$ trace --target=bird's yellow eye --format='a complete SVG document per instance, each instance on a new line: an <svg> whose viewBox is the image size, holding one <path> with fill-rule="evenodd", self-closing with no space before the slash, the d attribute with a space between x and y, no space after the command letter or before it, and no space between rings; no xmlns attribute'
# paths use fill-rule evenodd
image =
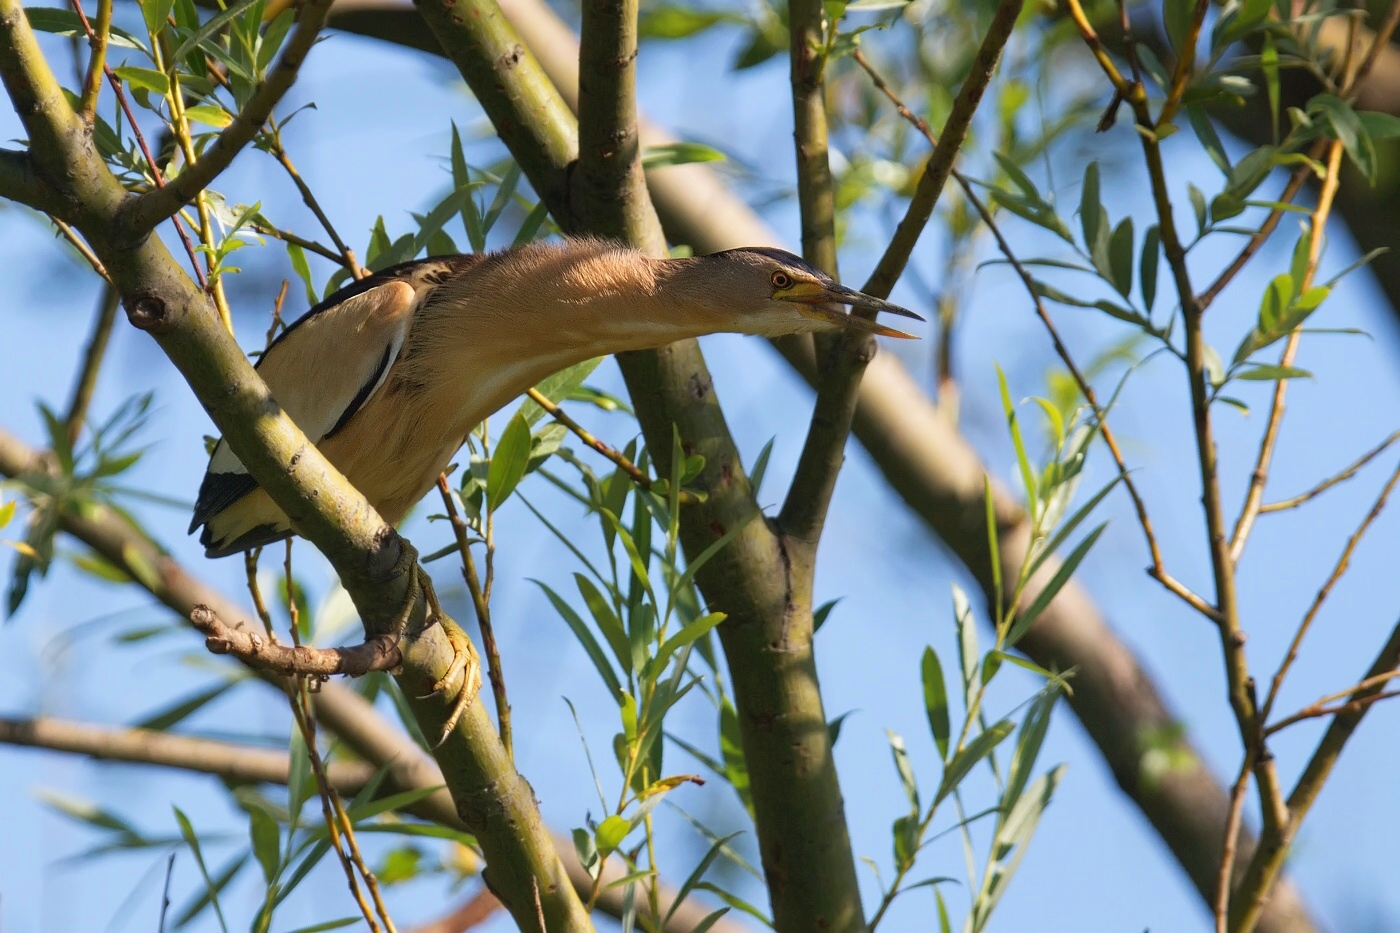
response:
<svg viewBox="0 0 1400 933"><path fill-rule="evenodd" d="M793 283L792 278L787 274L781 271L775 271L770 278L771 283L775 288L784 289L790 287Z"/></svg>

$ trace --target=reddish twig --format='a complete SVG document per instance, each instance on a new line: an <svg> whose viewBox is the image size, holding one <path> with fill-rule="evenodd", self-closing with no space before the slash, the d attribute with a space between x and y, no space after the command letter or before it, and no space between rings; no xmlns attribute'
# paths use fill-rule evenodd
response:
<svg viewBox="0 0 1400 933"><path fill-rule="evenodd" d="M251 666L287 674L302 674L321 677L339 674L357 677L376 670L391 670L401 663L401 654L394 637L388 634L376 636L359 645L343 648L315 648L307 646L287 646L268 639L262 635L225 623L207 606L199 605L189 614L192 625L206 636L206 647L214 654L230 654Z"/></svg>

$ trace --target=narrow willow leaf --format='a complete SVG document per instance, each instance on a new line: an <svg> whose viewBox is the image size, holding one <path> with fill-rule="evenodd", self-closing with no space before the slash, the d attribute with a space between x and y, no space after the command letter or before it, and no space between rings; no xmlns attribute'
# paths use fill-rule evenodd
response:
<svg viewBox="0 0 1400 933"><path fill-rule="evenodd" d="M937 655L931 647L926 646L921 663L921 672L926 713L932 734L942 759L947 760L950 729L947 693L941 666Z"/></svg>
<svg viewBox="0 0 1400 933"><path fill-rule="evenodd" d="M512 417L493 450L488 472L486 488L488 504L492 510L498 509L506 500L524 476L528 465L532 441L530 427L524 417L518 413Z"/></svg>
<svg viewBox="0 0 1400 933"><path fill-rule="evenodd" d="M1108 262L1112 285L1124 298L1130 300L1133 280L1133 259L1134 231L1131 217L1125 217L1113 232L1108 248Z"/></svg>
<svg viewBox="0 0 1400 933"><path fill-rule="evenodd" d="M539 580L531 580L541 588L556 610L569 626L607 686L611 697L618 698L622 693L621 685L606 656L587 626L574 610L548 586Z"/></svg>
<svg viewBox="0 0 1400 933"><path fill-rule="evenodd" d="M940 786L934 800L935 806L956 788L977 763L989 755L1015 728L1011 720L1003 719L981 732L961 750L955 753L951 761L946 766Z"/></svg>
<svg viewBox="0 0 1400 933"><path fill-rule="evenodd" d="M1040 591L1027 609L1017 617L1005 642L1007 648L1013 647L1028 631L1038 617L1068 581L1107 525L1106 521L1090 532L1070 554L1051 579Z"/></svg>
<svg viewBox="0 0 1400 933"><path fill-rule="evenodd" d="M952 584L952 592L956 629L958 637L959 656L964 692L965 710L971 710L976 686L979 654L976 627L969 601L965 593L957 584Z"/></svg>

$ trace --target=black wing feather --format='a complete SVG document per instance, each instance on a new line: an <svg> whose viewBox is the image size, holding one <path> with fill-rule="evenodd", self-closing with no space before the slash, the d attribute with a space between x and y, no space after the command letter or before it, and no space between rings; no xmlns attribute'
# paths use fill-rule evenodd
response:
<svg viewBox="0 0 1400 933"><path fill-rule="evenodd" d="M206 472L200 487L191 523L187 533L192 533L211 518L259 487L259 483L248 473L222 473Z"/></svg>

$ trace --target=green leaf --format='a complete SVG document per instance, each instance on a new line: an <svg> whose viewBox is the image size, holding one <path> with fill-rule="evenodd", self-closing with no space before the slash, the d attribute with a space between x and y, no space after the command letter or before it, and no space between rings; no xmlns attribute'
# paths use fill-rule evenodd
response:
<svg viewBox="0 0 1400 933"><path fill-rule="evenodd" d="M996 369L1003 409L1012 441L1028 501L1028 510L1033 517L1037 515L1038 488L1035 475L1026 452L1015 406L1011 398L1008 385L1003 370L997 364Z"/></svg>
<svg viewBox="0 0 1400 933"><path fill-rule="evenodd" d="M530 425L518 412L510 421L493 449L487 478L486 491L489 507L493 510L500 508L524 476L528 465L532 443Z"/></svg>
<svg viewBox="0 0 1400 933"><path fill-rule="evenodd" d="M1201 104L1189 104L1186 109L1189 121L1204 149L1220 171L1228 176L1231 170L1231 164L1212 122Z"/></svg>
<svg viewBox="0 0 1400 933"><path fill-rule="evenodd" d="M535 386L536 391L552 402L557 404L569 397L602 362L603 357L597 357L577 364L548 377ZM527 396L517 413L524 417L528 425L533 426L545 416L545 410Z"/></svg>
<svg viewBox="0 0 1400 933"><path fill-rule="evenodd" d="M356 915L318 923L294 930L290 933L320 933L324 931L342 928L355 924L363 919L361 915Z"/></svg>
<svg viewBox="0 0 1400 933"><path fill-rule="evenodd" d="M86 33L78 16L73 10L44 7L25 7L24 12L30 26L33 30L86 40ZM147 52L144 44L131 33L113 24L109 30L109 46L123 47L143 52Z"/></svg>
<svg viewBox="0 0 1400 933"><path fill-rule="evenodd" d="M592 662L607 686L611 697L617 699L623 692L618 677L611 667L610 663L587 626L574 610L551 589L540 580L531 580L543 591L556 610L568 625Z"/></svg>
<svg viewBox="0 0 1400 933"><path fill-rule="evenodd" d="M213 105L199 105L190 107L185 110L185 117L189 120L198 122L221 129L230 125L234 117L221 107Z"/></svg>
<svg viewBox="0 0 1400 933"><path fill-rule="evenodd" d="M680 142L666 145L649 146L644 149L642 155L642 164L644 169L650 169L678 165L724 161L728 157L722 152L712 147L692 142Z"/></svg>
<svg viewBox="0 0 1400 933"><path fill-rule="evenodd" d="M134 728L162 731L166 731L223 694L235 683L225 682L208 689L202 690L187 698L176 702L146 717L134 724Z"/></svg>
<svg viewBox="0 0 1400 933"><path fill-rule="evenodd" d="M676 651L708 633L727 617L725 613L715 612L703 616L683 628L664 642L650 666L650 672L655 675L659 675Z"/></svg>
<svg viewBox="0 0 1400 933"><path fill-rule="evenodd" d="M921 811L916 778L911 764L908 758L906 746L902 736L891 730L885 729L888 739L895 765L905 793L910 805L910 813L916 820Z"/></svg>
<svg viewBox="0 0 1400 933"><path fill-rule="evenodd" d="M937 655L931 647L926 647L921 661L921 674L926 712L930 728L941 757L946 761L947 757L950 732L948 701L942 669Z"/></svg>
<svg viewBox="0 0 1400 933"><path fill-rule="evenodd" d="M17 502L13 500L0 506L0 528L4 528L14 517L16 510Z"/></svg>
<svg viewBox="0 0 1400 933"><path fill-rule="evenodd" d="M248 811L251 843L253 852L262 868L266 883L270 888L280 872L280 831L277 821L264 810L258 807L251 807Z"/></svg>
<svg viewBox="0 0 1400 933"><path fill-rule="evenodd" d="M1006 786L1001 798L999 819L1010 813L1018 801L1032 773L1047 731L1054 706L1060 695L1059 684L1051 683L1041 690L1034 699L1021 724L1008 773Z"/></svg>
<svg viewBox="0 0 1400 933"><path fill-rule="evenodd" d="M599 855L593 836L589 831L583 828L575 828L571 831L575 848L580 864L590 871L598 861Z"/></svg>
<svg viewBox="0 0 1400 933"><path fill-rule="evenodd" d="M1273 138L1277 141L1279 133L1280 98L1279 55L1276 41L1272 32L1265 32L1260 55L1260 68L1265 80L1270 113Z"/></svg>
<svg viewBox="0 0 1400 933"><path fill-rule="evenodd" d="M710 892L732 907L749 915L767 927L773 930L773 923L765 914L752 905L733 894L709 882L701 882L696 885L696 889Z"/></svg>
<svg viewBox="0 0 1400 933"><path fill-rule="evenodd" d="M964 688L965 710L971 710L976 689L979 652L978 648L976 626L969 601L964 591L956 584L952 584L952 593L958 642L960 664Z"/></svg>
<svg viewBox="0 0 1400 933"><path fill-rule="evenodd" d="M1105 521L1088 534L1057 569L1050 581L1036 595L1030 606L1017 617L1005 641L1005 647L1012 647L1025 635L1038 617L1068 581L1107 525Z"/></svg>
<svg viewBox="0 0 1400 933"><path fill-rule="evenodd" d="M935 806L956 788L976 764L989 755L1014 729L1014 724L1009 720L1003 719L981 732L961 750L956 752L945 768L942 780L934 802Z"/></svg>
<svg viewBox="0 0 1400 933"><path fill-rule="evenodd" d="M198 838L187 816L177 807L173 807L181 835L194 856L197 865L205 882L206 889L219 921L220 927L223 933L228 933L227 925L218 900L217 889L207 870Z"/></svg>
<svg viewBox="0 0 1400 933"><path fill-rule="evenodd" d="M205 22L199 29L178 47L173 57L178 60L182 59L197 47L213 37L221 28L235 17L241 14L260 0L237 0ZM152 0L142 0L143 9Z"/></svg>
<svg viewBox="0 0 1400 933"><path fill-rule="evenodd" d="M730 699L726 695L721 701L719 715L719 727L721 756L724 766L724 775L737 794L752 819L754 812L746 760L743 753L741 732L737 714Z"/></svg>
<svg viewBox="0 0 1400 933"><path fill-rule="evenodd" d="M140 0L140 5L148 31L154 34L159 34L164 30L167 24L167 19L173 6L173 0Z"/></svg>
<svg viewBox="0 0 1400 933"><path fill-rule="evenodd" d="M574 573L577 587L596 623L625 672L630 674L633 670L632 663L632 652L623 624L612 607L595 585L584 574Z"/></svg>
<svg viewBox="0 0 1400 933"><path fill-rule="evenodd" d="M1278 326L1295 292L1296 285L1290 274L1280 274L1272 279L1263 296L1258 315L1258 328L1261 333L1272 333Z"/></svg>
<svg viewBox="0 0 1400 933"><path fill-rule="evenodd" d="M715 841L705 855L677 891L673 901L663 920L663 926L668 922L692 890L701 882L706 871L731 840L742 834L741 832L734 832Z"/></svg>
<svg viewBox="0 0 1400 933"><path fill-rule="evenodd" d="M113 69L114 73L131 87L147 90L164 96L169 94L170 90L169 78L162 72L154 70L132 66L119 66Z"/></svg>
<svg viewBox="0 0 1400 933"><path fill-rule="evenodd" d="M1158 265L1160 254L1160 232L1158 226L1154 224L1148 228L1145 234L1141 250L1140 267L1140 291L1145 309L1150 313L1156 297Z"/></svg>
<svg viewBox="0 0 1400 933"><path fill-rule="evenodd" d="M1130 299L1133 277L1133 257L1134 235L1132 217L1126 217L1114 230L1108 246L1108 265L1110 276L1110 282L1123 298Z"/></svg>
<svg viewBox="0 0 1400 933"><path fill-rule="evenodd" d="M1320 94L1309 100L1306 110L1309 115L1321 116L1332 130L1331 135L1341 143L1347 154L1374 186L1377 172L1376 155L1372 141L1364 125L1351 105L1331 94Z"/></svg>
<svg viewBox="0 0 1400 933"><path fill-rule="evenodd" d="M1266 364L1254 364L1251 368L1236 374L1233 378L1250 381L1276 381L1299 378L1313 378L1313 374L1306 370L1295 367Z"/></svg>
<svg viewBox="0 0 1400 933"><path fill-rule="evenodd" d="M1370 111L1357 111L1356 117L1366 135L1373 140L1386 140L1400 137L1400 117L1390 113Z"/></svg>
<svg viewBox="0 0 1400 933"><path fill-rule="evenodd" d="M826 602L816 609L813 614L813 633L818 632L827 621L831 613L837 605L841 602L841 598L837 598Z"/></svg>
<svg viewBox="0 0 1400 933"><path fill-rule="evenodd" d="M1188 195L1191 202L1196 219L1198 236L1203 235L1208 224L1208 207L1204 194L1194 184L1188 183Z"/></svg>
<svg viewBox="0 0 1400 933"><path fill-rule="evenodd" d="M595 843L600 856L605 858L619 847L632 828L628 820L621 816L614 814L602 821L595 831Z"/></svg>
<svg viewBox="0 0 1400 933"><path fill-rule="evenodd" d="M638 21L638 34L641 39L651 38L672 40L688 38L723 22L743 22L742 18L728 13L706 10L699 10L686 6L671 4L650 5L641 12Z"/></svg>
<svg viewBox="0 0 1400 933"><path fill-rule="evenodd" d="M732 908L728 906L718 909L707 915L692 929L691 933L707 933L714 925L717 922L727 914Z"/></svg>
<svg viewBox="0 0 1400 933"><path fill-rule="evenodd" d="M1100 176L1098 163L1092 160L1085 169L1081 194L1080 215L1082 231L1086 250L1092 253L1099 238L1099 233L1104 212L1100 200Z"/></svg>

